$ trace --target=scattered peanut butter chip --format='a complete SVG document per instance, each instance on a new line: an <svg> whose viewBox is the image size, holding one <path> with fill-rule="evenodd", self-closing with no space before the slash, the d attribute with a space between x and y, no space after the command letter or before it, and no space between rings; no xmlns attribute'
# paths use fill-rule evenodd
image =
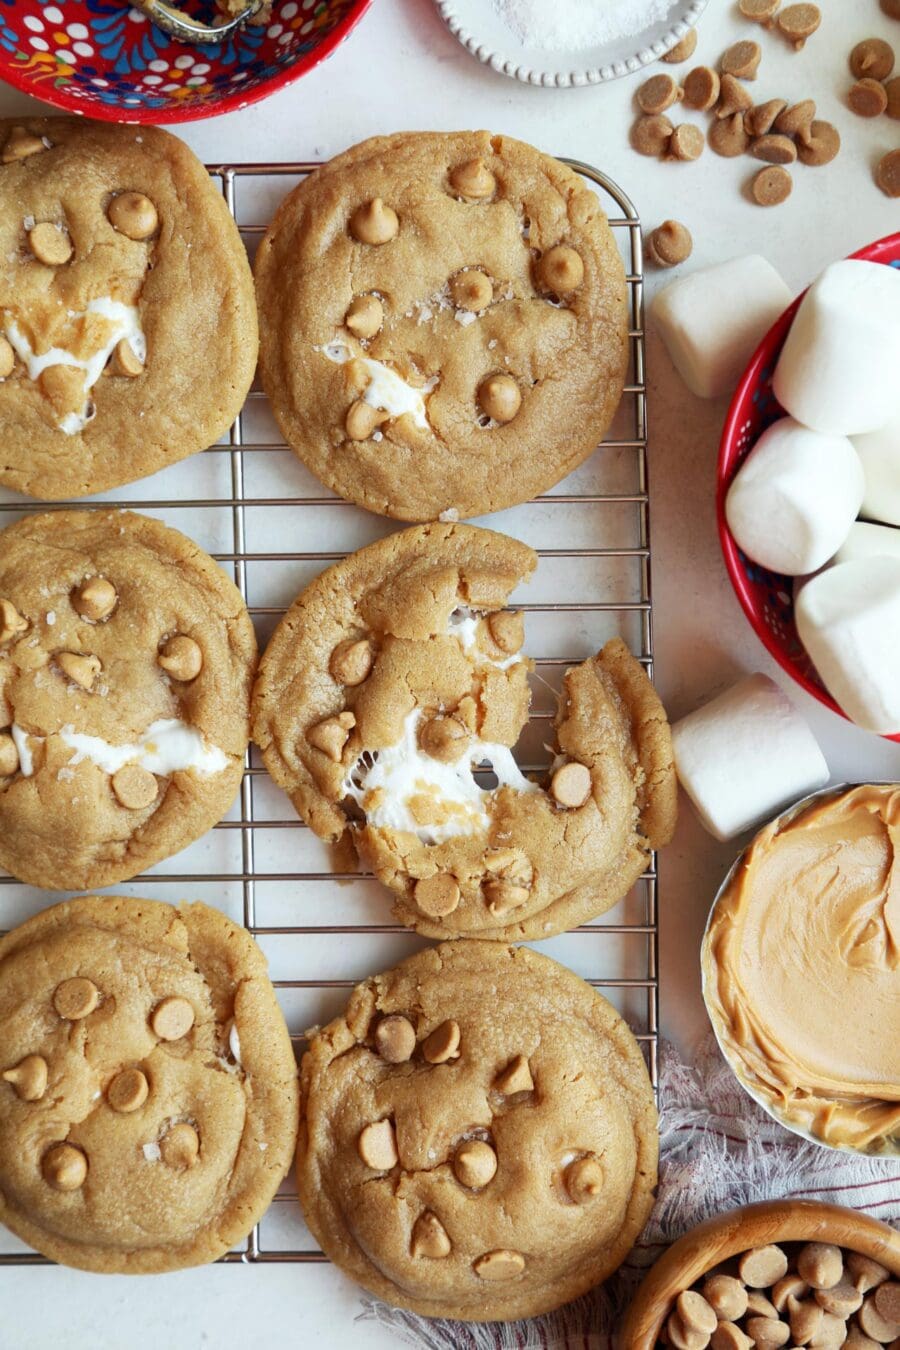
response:
<svg viewBox="0 0 900 1350"><path fill-rule="evenodd" d="M753 1343L740 1327L731 1321L720 1321L709 1342L711 1350L753 1350Z"/></svg>
<svg viewBox="0 0 900 1350"><path fill-rule="evenodd" d="M307 734L307 739L310 745L326 754L333 762L339 763L351 731L356 723L355 715L347 710L337 715L326 718L311 728Z"/></svg>
<svg viewBox="0 0 900 1350"><path fill-rule="evenodd" d="M662 113L675 104L682 96L682 91L674 78L666 73L653 76L638 88L636 95L636 102L643 113L651 115Z"/></svg>
<svg viewBox="0 0 900 1350"><path fill-rule="evenodd" d="M645 116L638 118L632 128L630 137L632 148L639 154L652 157L659 157L666 151L673 131L673 125L665 115Z"/></svg>
<svg viewBox="0 0 900 1350"><path fill-rule="evenodd" d="M28 630L28 622L12 602L6 599L0 599L0 643L6 643Z"/></svg>
<svg viewBox="0 0 900 1350"><path fill-rule="evenodd" d="M564 294L574 291L582 284L584 277L584 265L581 255L574 249L566 245L555 245L542 255L538 262L536 269L541 286L548 291Z"/></svg>
<svg viewBox="0 0 900 1350"><path fill-rule="evenodd" d="M163 1041L176 1041L188 1034L195 1022L194 1009L188 1000L180 996L172 995L165 998L156 1005L150 1019L150 1024L154 1033Z"/></svg>
<svg viewBox="0 0 900 1350"><path fill-rule="evenodd" d="M152 201L142 193L129 191L117 194L111 201L107 210L108 219L116 231L137 242L142 242L154 234L159 224L157 211Z"/></svg>
<svg viewBox="0 0 900 1350"><path fill-rule="evenodd" d="M743 80L755 80L762 55L761 47L757 42L750 40L742 40L729 47L724 53L720 62L720 69L723 74L728 74Z"/></svg>
<svg viewBox="0 0 900 1350"><path fill-rule="evenodd" d="M515 379L503 373L490 375L482 381L478 388L478 402L483 413L497 423L504 424L513 420L518 412L522 403L521 393Z"/></svg>
<svg viewBox="0 0 900 1350"><path fill-rule="evenodd" d="M817 1305L829 1313L846 1320L861 1306L863 1296L846 1274L831 1289L815 1290L814 1297ZM898 1316L896 1320L900 1320L900 1308L898 1308Z"/></svg>
<svg viewBox="0 0 900 1350"><path fill-rule="evenodd" d="M177 1122L171 1126L160 1140L159 1145L162 1161L168 1166L181 1171L193 1166L199 1156L200 1146L199 1136L195 1128L187 1122Z"/></svg>
<svg viewBox="0 0 900 1350"><path fill-rule="evenodd" d="M857 1290L864 1294L868 1292L890 1278L890 1273L883 1265L860 1253L848 1252L846 1256L846 1266Z"/></svg>
<svg viewBox="0 0 900 1350"><path fill-rule="evenodd" d="M790 1272L772 1286L772 1303L778 1313L783 1313L787 1307L789 1299L803 1300L808 1292L808 1287L797 1272Z"/></svg>
<svg viewBox="0 0 900 1350"><path fill-rule="evenodd" d="M59 1016L65 1020L80 1020L90 1015L99 1005L99 991L92 981L85 977L74 977L64 981L56 987L53 996L53 1005Z"/></svg>
<svg viewBox="0 0 900 1350"><path fill-rule="evenodd" d="M515 1278L525 1270L525 1259L521 1253L512 1250L500 1249L485 1253L474 1261L473 1266L476 1273L481 1279L491 1281L499 1281Z"/></svg>
<svg viewBox="0 0 900 1350"><path fill-rule="evenodd" d="M671 159L682 161L693 161L699 158L703 151L705 144L704 134L701 128L688 122L676 126L670 139L668 152Z"/></svg>
<svg viewBox="0 0 900 1350"><path fill-rule="evenodd" d="M521 1092L533 1091L534 1083L527 1058L520 1054L513 1058L509 1063L496 1077L493 1084L494 1088L505 1095L511 1095Z"/></svg>
<svg viewBox="0 0 900 1350"><path fill-rule="evenodd" d="M900 197L900 148L890 152L880 159L875 170L875 180L877 185L883 193L889 197L894 198Z"/></svg>
<svg viewBox="0 0 900 1350"><path fill-rule="evenodd" d="M719 1319L730 1322L737 1322L747 1312L747 1290L743 1283L734 1277L724 1274L716 1274L709 1277L703 1285L702 1292L705 1299L714 1309Z"/></svg>
<svg viewBox="0 0 900 1350"><path fill-rule="evenodd" d="M717 154L723 157L736 157L746 152L750 139L744 127L743 117L740 111L723 120L716 119L710 127L708 133L708 141L711 149Z"/></svg>
<svg viewBox="0 0 900 1350"><path fill-rule="evenodd" d="M900 76L896 76L885 83L885 90L887 97L887 103L886 112L889 117L896 120L900 118Z"/></svg>
<svg viewBox="0 0 900 1350"><path fill-rule="evenodd" d="M772 1244L745 1252L740 1258L738 1269L740 1277L748 1287L756 1289L770 1288L788 1272L788 1258L780 1247Z"/></svg>
<svg viewBox="0 0 900 1350"><path fill-rule="evenodd" d="M690 231L682 223L668 219L650 233L647 242L649 260L660 267L669 267L677 265L686 260L692 252L693 243Z"/></svg>
<svg viewBox="0 0 900 1350"><path fill-rule="evenodd" d="M374 662L374 650L372 644L366 639L351 639L341 641L336 645L331 654L329 665L330 672L337 682L348 687L354 687L364 682L370 673Z"/></svg>
<svg viewBox="0 0 900 1350"><path fill-rule="evenodd" d="M695 110L706 111L712 109L718 100L720 92L720 76L716 71L705 65L692 69L684 80L683 93L685 105Z"/></svg>
<svg viewBox="0 0 900 1350"><path fill-rule="evenodd" d="M814 120L811 125L808 140L799 142L797 146L799 160L805 165L815 167L830 163L839 153L841 145L840 134L831 123L821 120Z"/></svg>
<svg viewBox="0 0 900 1350"><path fill-rule="evenodd" d="M745 113L745 128L750 135L756 137L767 135L772 129L778 117L787 107L787 101L783 99L771 99L762 104L753 107Z"/></svg>
<svg viewBox="0 0 900 1350"><path fill-rule="evenodd" d="M521 649L524 641L524 619L521 611L503 610L489 614L487 624L490 635L496 645L507 655L513 655Z"/></svg>
<svg viewBox="0 0 900 1350"><path fill-rule="evenodd" d="M88 655L81 653L64 651L56 653L55 661L65 677L89 693L93 688L94 683L102 668L99 658L94 655Z"/></svg>
<svg viewBox="0 0 900 1350"><path fill-rule="evenodd" d="M73 247L67 230L50 222L39 222L28 233L28 242L32 253L39 262L49 266L61 266L68 262L73 254Z"/></svg>
<svg viewBox="0 0 900 1350"><path fill-rule="evenodd" d="M373 337L379 332L383 324L384 314L382 302L378 296L371 294L364 294L354 298L346 312L344 320L345 325L357 338L366 339Z"/></svg>
<svg viewBox="0 0 900 1350"><path fill-rule="evenodd" d="M894 52L890 44L880 38L867 38L856 44L850 53L849 60L850 70L856 80L867 77L880 81L885 81L894 69L895 59Z"/></svg>
<svg viewBox="0 0 900 1350"><path fill-rule="evenodd" d="M96 576L87 579L72 594L72 606L80 616L92 622L99 622L109 617L115 608L118 597L115 587L105 578Z"/></svg>
<svg viewBox="0 0 900 1350"><path fill-rule="evenodd" d="M813 1289L826 1289L834 1287L840 1280L843 1273L843 1256L840 1248L836 1245L823 1243L808 1243L798 1253L796 1261L797 1273Z"/></svg>
<svg viewBox="0 0 900 1350"><path fill-rule="evenodd" d="M42 152L49 147L42 138L31 133L21 126L16 126L11 131L4 145L2 160L2 164L10 164Z"/></svg>
<svg viewBox="0 0 900 1350"><path fill-rule="evenodd" d="M900 19L900 0L880 0L881 8L884 13L889 17L896 19Z"/></svg>
<svg viewBox="0 0 900 1350"><path fill-rule="evenodd" d="M702 1295L692 1290L681 1292L676 1301L676 1310L685 1329L689 1332L695 1332L710 1336L718 1324L718 1318L716 1312Z"/></svg>
<svg viewBox="0 0 900 1350"><path fill-rule="evenodd" d="M449 1255L451 1248L451 1243L445 1228L433 1212L425 1210L416 1220L412 1230L410 1251L414 1258L442 1259Z"/></svg>
<svg viewBox="0 0 900 1350"><path fill-rule="evenodd" d="M774 164L786 165L795 162L798 152L795 142L787 136L775 132L758 137L752 144L749 150L754 157Z"/></svg>
<svg viewBox="0 0 900 1350"><path fill-rule="evenodd" d="M153 774L141 765L131 763L125 765L112 775L111 784L112 790L121 806L128 810L141 810L151 805L157 798L159 790L158 782Z"/></svg>
<svg viewBox="0 0 900 1350"><path fill-rule="evenodd" d="M389 419L389 414L385 411L374 407L363 400L355 400L348 410L345 420L345 430L349 440L360 441L368 440L379 427Z"/></svg>
<svg viewBox="0 0 900 1350"><path fill-rule="evenodd" d="M1 732L0 737L0 776L8 777L16 773L19 767L19 757L17 748L11 735L7 732Z"/></svg>
<svg viewBox="0 0 900 1350"><path fill-rule="evenodd" d="M430 757L445 763L458 761L470 740L468 729L459 721L450 715L439 714L427 720L421 725L418 736L421 747Z"/></svg>
<svg viewBox="0 0 900 1350"><path fill-rule="evenodd" d="M501 877L489 880L483 884L489 910L495 918L501 918L526 903L530 894L529 887L516 880Z"/></svg>
<svg viewBox="0 0 900 1350"><path fill-rule="evenodd" d="M821 21L821 11L817 5L810 3L800 3L787 6L777 15L777 24L779 29L797 51L802 50L807 40L819 28Z"/></svg>
<svg viewBox="0 0 900 1350"><path fill-rule="evenodd" d="M661 59L664 63L673 64L679 64L689 59L696 49L698 37L696 29L692 27L681 40L666 53Z"/></svg>
<svg viewBox="0 0 900 1350"><path fill-rule="evenodd" d="M389 1063L405 1063L412 1057L416 1046L416 1035L412 1023L404 1016L395 1014L382 1017L375 1029L374 1038L375 1046L382 1059Z"/></svg>
<svg viewBox="0 0 900 1350"><path fill-rule="evenodd" d="M460 1184L470 1189L480 1189L487 1185L495 1176L497 1169L497 1156L494 1150L487 1142L480 1140L468 1140L459 1145L454 1156L453 1165L454 1174Z"/></svg>
<svg viewBox="0 0 900 1350"><path fill-rule="evenodd" d="M816 112L815 102L811 99L806 99L784 109L778 116L774 123L774 131L790 136L795 136L801 141L807 141L811 133L811 128Z"/></svg>
<svg viewBox="0 0 900 1350"><path fill-rule="evenodd" d="M425 1040L422 1047L423 1056L427 1063L436 1065L445 1063L459 1057L459 1050L461 1035L459 1024L451 1019L440 1024Z"/></svg>
<svg viewBox="0 0 900 1350"><path fill-rule="evenodd" d="M876 1308L881 1317L887 1322L900 1325L900 1282L892 1280L883 1283L877 1288L873 1296ZM838 1312L837 1308L829 1308L829 1311Z"/></svg>
<svg viewBox="0 0 900 1350"><path fill-rule="evenodd" d="M581 1205L588 1204L602 1194L605 1180L604 1168L597 1158L589 1156L573 1160L564 1171L563 1181L566 1191L574 1203Z"/></svg>
<svg viewBox="0 0 900 1350"><path fill-rule="evenodd" d="M759 171L752 180L751 193L756 203L764 207L771 207L783 203L791 195L793 184L791 176L787 169L779 165L772 165Z"/></svg>
<svg viewBox="0 0 900 1350"><path fill-rule="evenodd" d="M436 918L445 917L456 909L460 900L460 888L455 878L445 873L438 873L431 877L419 879L415 884L414 897L416 907L427 916Z"/></svg>
<svg viewBox="0 0 900 1350"><path fill-rule="evenodd" d="M457 308L473 313L479 313L489 306L493 298L493 286L487 275L479 269L471 268L455 274L451 279L449 288L451 297Z"/></svg>
<svg viewBox="0 0 900 1350"><path fill-rule="evenodd" d="M481 158L476 158L457 166L450 171L449 180L451 185L461 196L475 200L481 200L491 196L496 188L496 180Z"/></svg>
<svg viewBox="0 0 900 1350"><path fill-rule="evenodd" d="M737 113L743 114L753 107L753 99L751 94L743 83L730 74L726 73L720 79L720 93L715 116L720 120L727 120Z"/></svg>
<svg viewBox="0 0 900 1350"><path fill-rule="evenodd" d="M65 1192L77 1190L84 1184L88 1170L87 1159L82 1150L68 1143L58 1143L51 1146L44 1155L42 1161L42 1171L44 1178L50 1186L59 1191Z"/></svg>
<svg viewBox="0 0 900 1350"><path fill-rule="evenodd" d="M28 1055L16 1065L3 1072L2 1079L12 1085L19 1098L26 1102L35 1102L42 1098L46 1090L48 1079L48 1066L46 1061L41 1055Z"/></svg>
<svg viewBox="0 0 900 1350"><path fill-rule="evenodd" d="M853 85L848 94L848 103L852 111L858 115L867 118L877 117L884 113L888 104L888 95L883 85L875 79L869 78L864 78L859 80Z"/></svg>
<svg viewBox="0 0 900 1350"><path fill-rule="evenodd" d="M0 379L6 379L12 374L15 366L15 353L13 347L4 336L0 336Z"/></svg>
<svg viewBox="0 0 900 1350"><path fill-rule="evenodd" d="M743 17L767 27L771 27L774 19L780 7L781 0L739 0L739 10Z"/></svg>
<svg viewBox="0 0 900 1350"><path fill-rule="evenodd" d="M746 1326L747 1332L758 1350L778 1350L787 1345L791 1337L790 1327L780 1320L763 1317L752 1317L747 1319Z"/></svg>
<svg viewBox="0 0 900 1350"><path fill-rule="evenodd" d="M881 1344L890 1344L900 1336L900 1322L885 1318L880 1311L877 1303L878 1295L886 1286L882 1284L874 1293L867 1296L857 1313L857 1322L860 1328L865 1334Z"/></svg>
<svg viewBox="0 0 900 1350"><path fill-rule="evenodd" d="M394 1126L391 1120L385 1119L365 1126L358 1138L358 1152L365 1165L375 1171L389 1171L399 1162Z"/></svg>
<svg viewBox="0 0 900 1350"><path fill-rule="evenodd" d="M149 1094L149 1085L145 1074L138 1068L126 1068L118 1073L108 1085L106 1093L107 1102L112 1109L120 1113L130 1113L140 1108L146 1101Z"/></svg>
<svg viewBox="0 0 900 1350"><path fill-rule="evenodd" d="M384 245L395 238L400 227L397 213L378 196L358 206L350 218L349 229L352 236L360 243L377 246Z"/></svg>
<svg viewBox="0 0 900 1350"><path fill-rule="evenodd" d="M135 352L129 340L123 338L117 344L112 355L112 371L117 375L128 378L136 378L144 372L144 364Z"/></svg>
<svg viewBox="0 0 900 1350"><path fill-rule="evenodd" d="M585 765L572 761L563 765L555 771L551 779L550 790L558 805L567 809L580 807L588 800L591 790L591 772Z"/></svg>

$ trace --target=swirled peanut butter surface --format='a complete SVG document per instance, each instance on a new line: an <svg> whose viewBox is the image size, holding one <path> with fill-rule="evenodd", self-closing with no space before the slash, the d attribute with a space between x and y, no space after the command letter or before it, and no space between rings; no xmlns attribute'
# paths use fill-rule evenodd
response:
<svg viewBox="0 0 900 1350"><path fill-rule="evenodd" d="M757 835L716 905L703 947L706 1004L724 1052L745 1085L789 1125L810 1133L827 1144L875 1152L900 1150L900 865L896 860L900 838L900 787L864 785L811 805L786 822L773 822Z"/></svg>

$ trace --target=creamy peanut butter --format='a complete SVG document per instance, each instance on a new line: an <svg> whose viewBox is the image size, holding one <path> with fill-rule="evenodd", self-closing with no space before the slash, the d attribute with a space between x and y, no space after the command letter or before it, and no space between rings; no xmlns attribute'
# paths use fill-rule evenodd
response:
<svg viewBox="0 0 900 1350"><path fill-rule="evenodd" d="M872 1152L900 1151L900 862L900 784L887 786L864 785L814 803L787 820L773 822L756 836L717 902L703 945L704 996L721 1048L743 1083L785 1122L830 1145Z"/></svg>

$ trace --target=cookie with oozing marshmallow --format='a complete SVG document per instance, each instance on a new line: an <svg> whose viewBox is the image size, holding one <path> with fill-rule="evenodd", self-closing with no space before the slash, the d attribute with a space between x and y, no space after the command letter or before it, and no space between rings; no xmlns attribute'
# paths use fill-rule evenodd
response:
<svg viewBox="0 0 900 1350"><path fill-rule="evenodd" d="M3 427L2 483L31 496L54 499L84 496L131 482L215 443L237 415L253 378L259 341L250 267L237 227L203 165L181 141L157 128L93 123L81 118L0 119L0 423Z"/></svg>
<svg viewBox="0 0 900 1350"><path fill-rule="evenodd" d="M428 949L357 987L344 1013L312 1038L301 1066L301 1121L297 1155L298 1190L308 1225L327 1255L354 1279L388 1302L431 1316L483 1321L526 1318L554 1309L600 1283L621 1264L648 1218L657 1176L657 1113L644 1060L632 1033L611 1005L575 974L528 948L463 940Z"/></svg>
<svg viewBox="0 0 900 1350"><path fill-rule="evenodd" d="M483 515L545 492L586 459L605 435L621 398L629 352L624 266L597 195L573 170L521 141L482 132L404 133L370 139L336 157L307 178L283 201L257 253L255 268L261 327L260 375L286 440L317 478L344 497L372 511L410 522Z"/></svg>
<svg viewBox="0 0 900 1350"><path fill-rule="evenodd" d="M253 734L271 774L315 833L333 843L347 835L359 857L395 895L395 915L405 924L433 937L536 938L567 930L613 907L646 868L651 849L668 841L674 828L676 792L670 733L665 713L644 671L618 638L565 675L556 721L553 763L538 780L522 773L512 753L528 719L530 659L523 654L523 615L507 606L510 594L536 567L535 552L516 540L474 526L439 524L417 526L372 544L324 571L295 601L277 628L262 659L253 697Z"/></svg>
<svg viewBox="0 0 900 1350"><path fill-rule="evenodd" d="M25 882L60 890L87 890L127 879L187 846L225 815L239 787L248 740L250 689L256 665L255 635L241 594L215 562L187 537L153 519L127 512L70 510L26 517L0 533L0 865Z"/></svg>
<svg viewBox="0 0 900 1350"><path fill-rule="evenodd" d="M201 903L172 906L147 899L89 896L47 908L0 941L0 1220L26 1242L55 1261L96 1272L138 1274L173 1270L214 1260L245 1237L270 1202L292 1161L297 1131L298 1086L292 1045L260 949L245 930Z"/></svg>

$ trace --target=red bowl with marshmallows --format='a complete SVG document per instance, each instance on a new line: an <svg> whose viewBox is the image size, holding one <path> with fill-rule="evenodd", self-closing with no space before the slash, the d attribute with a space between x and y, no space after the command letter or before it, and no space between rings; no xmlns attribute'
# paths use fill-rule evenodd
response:
<svg viewBox="0 0 900 1350"><path fill-rule="evenodd" d="M719 535L727 571L739 601L756 634L776 661L805 691L843 718L847 716L825 689L797 634L793 611L793 579L770 571L751 560L740 550L729 529L725 514L725 498L736 472L764 430L785 413L772 391L771 382L777 362L802 297L802 293L773 325L757 349L737 387L724 424L719 451L717 477L717 512ZM900 268L900 233L892 234L853 253L852 258ZM885 739L900 741L900 733Z"/></svg>

